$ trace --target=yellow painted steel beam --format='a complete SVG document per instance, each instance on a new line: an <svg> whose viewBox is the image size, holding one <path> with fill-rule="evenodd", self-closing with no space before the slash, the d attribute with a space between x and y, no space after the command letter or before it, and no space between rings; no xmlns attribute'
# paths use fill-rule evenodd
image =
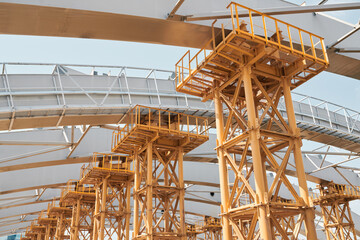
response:
<svg viewBox="0 0 360 240"><path fill-rule="evenodd" d="M229 5L231 11L233 31L229 33L222 32L220 42L214 37L209 41L216 47L208 54L201 54L207 50L202 48L192 59L188 51L176 64L177 82L177 91L201 96L205 99L214 99L215 105L218 155L221 196L221 205L224 240L231 240L235 235L237 239L252 239L258 237L269 240L279 237L283 239L298 239L302 224L305 224L305 234L308 239L317 239L314 221L314 210L309 196L301 151L301 142L300 131L297 127L293 105L290 91L326 68L328 64L325 46L322 38L307 31L233 2ZM210 74L204 75L200 72L217 59L230 68L236 68L223 77L214 77ZM285 174L286 167L289 163L290 153L294 156L300 194L296 191ZM255 34L252 16L256 14L263 18L262 30L266 38ZM281 96L284 96L288 120L286 122L277 108ZM313 42L311 48L304 46L304 38L316 39L321 45L321 50L315 50ZM276 174L274 181L270 184L267 179L266 173L267 167L273 170ZM260 65L274 72L263 75L253 71ZM279 192L283 189L291 194L291 199L280 199ZM234 45L255 53L253 57L234 49ZM238 12L245 9L248 13L249 20L239 19ZM300 42L294 42L289 29L299 34ZM266 22L271 22L276 26L271 36ZM230 185L228 181L230 171L235 177L234 183ZM289 33L288 41L284 41L284 24ZM275 153L283 148L287 152L281 157ZM225 121L223 106L230 112ZM212 86L202 84L201 80L213 82ZM255 180L255 189L249 183L250 177ZM248 156L252 156L252 164L248 166ZM303 76L303 81L298 81L297 76ZM232 77L239 73L239 77L232 79ZM197 57L205 55L199 61ZM297 224L287 224L294 221ZM247 203L241 203L240 199Z"/></svg>

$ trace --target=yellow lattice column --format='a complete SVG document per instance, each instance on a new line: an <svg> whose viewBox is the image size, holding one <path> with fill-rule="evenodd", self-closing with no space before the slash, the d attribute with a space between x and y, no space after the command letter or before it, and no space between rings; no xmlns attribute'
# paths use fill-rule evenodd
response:
<svg viewBox="0 0 360 240"><path fill-rule="evenodd" d="M113 238L128 240L130 231L129 227L130 223L131 210L130 205L131 187L133 180L133 172L130 167L131 162L128 157L123 156L116 154L112 154L94 153L93 161L83 170L82 177L78 184L89 184L95 186L94 191L93 208L92 239L96 240L101 239L115 239Z"/></svg>
<svg viewBox="0 0 360 240"><path fill-rule="evenodd" d="M51 217L47 216L43 210L39 215L38 220L38 224L44 226L45 226L45 234L44 238L45 240L49 240L53 239L55 234L56 228L57 219L55 217Z"/></svg>
<svg viewBox="0 0 360 240"><path fill-rule="evenodd" d="M185 192L183 174L183 155L204 142L208 139L207 126L206 119L168 111L140 106L135 106L124 118L125 127L114 133L113 146L112 151L128 154L135 158L134 213L134 239L186 239L184 199Z"/></svg>
<svg viewBox="0 0 360 240"><path fill-rule="evenodd" d="M221 240L222 238L222 226L220 220L220 219L207 216L205 216L204 219L203 231L204 233L204 240Z"/></svg>
<svg viewBox="0 0 360 240"><path fill-rule="evenodd" d="M217 139L217 147L221 193L221 208L224 240L233 239L298 239L301 226L305 226L305 234L308 239L316 239L314 220L314 210L309 197L302 157L300 132L297 126L290 91L325 69L328 64L324 43L321 37L247 7L232 2L229 6L231 13L230 32L223 25L218 35L213 28L213 37L197 54L190 58L189 50L176 65L178 91L201 97L205 101L213 98L215 104ZM295 190L285 174L291 157L293 157L295 166L294 175L298 177L299 192ZM283 96L286 109L285 116L278 111L278 104ZM276 173L274 181L269 183L265 171L272 171ZM248 14L247 18L239 19L238 12L245 9ZM281 199L278 194L283 191L290 193L289 199ZM235 176L234 182L229 185L229 175ZM286 154L277 154L278 150L284 150ZM205 49L213 46L212 51ZM296 225L290 225L293 220Z"/></svg>
<svg viewBox="0 0 360 240"><path fill-rule="evenodd" d="M349 186L336 184L332 183L325 183L318 186L320 193L313 199L314 203L320 206L322 211L324 225L326 236L328 240L350 240L357 239L354 223L351 214L351 210L349 206L349 201L360 199L360 188Z"/></svg>
<svg viewBox="0 0 360 240"><path fill-rule="evenodd" d="M69 239L70 237L70 230L72 214L72 208L64 203L60 203L57 206L54 200L52 203L48 205L48 209L47 213L50 218L56 218L57 220L55 234L55 240Z"/></svg>
<svg viewBox="0 0 360 240"><path fill-rule="evenodd" d="M203 230L201 226L194 224L186 224L186 230L187 240L194 240L201 239L203 239L197 236L203 234Z"/></svg>
<svg viewBox="0 0 360 240"><path fill-rule="evenodd" d="M69 180L65 189L62 191L60 201L62 203L72 207L72 214L70 230L70 240L87 239L92 239L93 224L95 201L95 189L93 185L80 185L78 180Z"/></svg>

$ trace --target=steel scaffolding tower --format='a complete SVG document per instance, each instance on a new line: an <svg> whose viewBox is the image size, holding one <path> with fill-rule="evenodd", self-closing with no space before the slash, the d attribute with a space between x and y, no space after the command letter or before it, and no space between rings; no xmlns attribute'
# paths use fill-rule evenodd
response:
<svg viewBox="0 0 360 240"><path fill-rule="evenodd" d="M60 201L61 202L72 206L72 212L70 236L70 240L79 240L77 239L91 240L93 233L93 227L95 199L95 188L91 185L80 185L77 180L69 180L65 189L62 191Z"/></svg>
<svg viewBox="0 0 360 240"><path fill-rule="evenodd" d="M191 59L189 50L176 64L177 84L177 91L201 97L205 100L213 99L215 104L218 155L221 191L221 204L224 240L235 239L297 239L303 222L305 226L307 239L316 239L313 207L309 197L301 152L301 135L297 127L291 95L290 91L305 82L325 69L328 64L325 46L322 38L292 25L236 3L232 3L228 6L231 10L230 32L222 24L220 33L216 36L214 27L212 39ZM293 154L300 194L295 190L285 174L290 154ZM285 120L277 108L281 96L284 96L288 121ZM276 172L275 180L271 183L266 180L266 170ZM278 197L280 191L289 192L290 199L283 200ZM296 220L296 226L289 229L284 223L290 221L294 216ZM238 11L247 11L249 16L242 19L238 18ZM235 176L234 183L229 184L229 174ZM276 154L280 149L286 149L286 154ZM250 181L255 182L255 189L251 187ZM206 49L212 46L212 51Z"/></svg>
<svg viewBox="0 0 360 240"><path fill-rule="evenodd" d="M205 216L204 219L204 223L203 227L204 237L205 240L220 240L222 239L221 234L222 236L222 227L220 219L208 216Z"/></svg>
<svg viewBox="0 0 360 240"><path fill-rule="evenodd" d="M187 240L197 240L197 237L198 235L203 233L201 229L195 224L190 224L186 223L186 232Z"/></svg>
<svg viewBox="0 0 360 240"><path fill-rule="evenodd" d="M47 214L50 218L56 218L57 220L55 235L55 240L70 239L70 229L72 214L72 209L68 206L66 204L59 202L59 206L56 206L55 199L53 202L48 205L48 209Z"/></svg>
<svg viewBox="0 0 360 240"><path fill-rule="evenodd" d="M314 204L319 205L322 211L324 225L326 236L328 240L356 240L357 238L356 234L349 204L350 201L360 199L360 187L354 187L350 186L335 184L331 182L329 183L325 183L318 186L320 192L318 196L314 196L313 200Z"/></svg>
<svg viewBox="0 0 360 240"><path fill-rule="evenodd" d="M93 219L93 235L92 239L97 240L110 239L115 238L129 240L131 210L130 203L130 193L133 180L133 172L130 168L130 163L131 163L127 157L114 154L94 153L92 162L87 167L82 170L82 176L79 182L80 185L95 185L95 195Z"/></svg>
<svg viewBox="0 0 360 240"><path fill-rule="evenodd" d="M50 240L54 239L56 228L57 220L56 218L47 216L42 210L38 218L38 224L41 225L45 226L45 240Z"/></svg>
<svg viewBox="0 0 360 240"><path fill-rule="evenodd" d="M27 227L26 230L24 238L22 235L20 239L23 240L37 240L38 238L38 233L35 232L31 230L31 225ZM33 224L32 222L31 224Z"/></svg>
<svg viewBox="0 0 360 240"><path fill-rule="evenodd" d="M185 192L183 174L183 155L208 140L207 119L200 117L196 117L175 112L141 106L136 106L128 112L123 120L125 126L120 130L113 133L113 147L111 151L128 154L134 158L135 179L134 190L134 239L186 239L186 235L184 201L184 196Z"/></svg>
<svg viewBox="0 0 360 240"><path fill-rule="evenodd" d="M46 230L45 226L40 225L36 223L36 220L31 223L29 234L30 233L32 239L39 240L40 240L44 239L45 235L45 230Z"/></svg>

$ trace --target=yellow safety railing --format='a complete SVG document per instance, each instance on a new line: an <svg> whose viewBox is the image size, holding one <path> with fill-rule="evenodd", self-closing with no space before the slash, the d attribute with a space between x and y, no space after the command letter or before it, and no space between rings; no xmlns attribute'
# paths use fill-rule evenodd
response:
<svg viewBox="0 0 360 240"><path fill-rule="evenodd" d="M49 203L48 204L47 213L49 217L49 214L52 208L56 207L56 200L55 198ZM71 204L70 204L66 202L61 202L60 204L60 201L58 207L71 207Z"/></svg>
<svg viewBox="0 0 360 240"><path fill-rule="evenodd" d="M186 224L186 229L188 233L201 233L203 228L203 222L197 222L193 224Z"/></svg>
<svg viewBox="0 0 360 240"><path fill-rule="evenodd" d="M286 49L292 52L294 52L307 57L315 61L321 62L325 64L328 64L326 49L323 38L317 35L285 22L245 6L233 2L227 7L231 9L233 31L235 30L254 39L257 39L269 44L275 45L280 49ZM241 21L248 23L250 27L250 31L247 31L241 28ZM239 16L240 10L244 10L248 12L248 16L242 20ZM316 49L322 50L317 53ZM258 21L254 20L258 17Z"/></svg>
<svg viewBox="0 0 360 240"><path fill-rule="evenodd" d="M88 194L95 193L95 187L92 185L84 184L86 185L79 185L79 181L78 180L70 179L67 183L65 189L61 192L61 196L60 199L62 200L65 196L66 194L70 192L85 193L85 194L88 193Z"/></svg>
<svg viewBox="0 0 360 240"><path fill-rule="evenodd" d="M317 200L324 196L335 194L338 196L340 195L347 196L359 197L360 199L360 187L358 186L354 186L335 184L333 184L322 188L320 187L317 188L316 191L311 193L310 195L313 200Z"/></svg>
<svg viewBox="0 0 360 240"><path fill-rule="evenodd" d="M181 86L185 79L204 63L205 59L211 55L216 48L217 43L224 42L231 32L237 33L247 39L263 43L266 45L274 46L281 50L285 50L290 53L296 54L313 61L325 65L329 63L324 42L324 38L283 21L237 3L232 2L227 6L231 13L231 23L227 24L226 29L223 23L220 30L215 36L215 31L214 26L212 32L212 38L205 44L203 48L192 57L190 55L190 51L186 52L175 65L176 67L176 86ZM211 86L211 81L205 81L209 76L197 72L196 75L203 80L196 82L196 78L189 81L192 87L189 91L193 93L200 93L204 89ZM213 26L218 21L214 20ZM245 17L240 17L245 15Z"/></svg>
<svg viewBox="0 0 360 240"><path fill-rule="evenodd" d="M219 218L209 217L205 216L204 219L204 225L209 226L221 226L221 220Z"/></svg>
<svg viewBox="0 0 360 240"><path fill-rule="evenodd" d="M84 164L82 167L81 174L81 178L82 178L89 172L94 168L96 168L113 171L120 172L132 172L132 162L130 158L126 156L117 154L100 153L96 152L93 155L92 161L86 166Z"/></svg>
<svg viewBox="0 0 360 240"><path fill-rule="evenodd" d="M45 214L45 210L42 210L38 216L38 221L43 218L47 218L48 217L46 213Z"/></svg>
<svg viewBox="0 0 360 240"><path fill-rule="evenodd" d="M176 112L143 106L137 105L132 109L128 112L125 118L125 125L122 129L113 132L112 144L112 148L116 147L120 141L121 141L132 131L137 127L141 127L146 128L150 130L160 130L174 133L178 133L201 136L208 136L208 122L206 118L202 117L189 115Z"/></svg>

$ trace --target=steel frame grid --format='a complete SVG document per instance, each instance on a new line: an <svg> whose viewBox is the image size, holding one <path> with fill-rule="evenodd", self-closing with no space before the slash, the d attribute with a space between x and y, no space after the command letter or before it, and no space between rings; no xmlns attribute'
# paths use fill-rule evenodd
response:
<svg viewBox="0 0 360 240"><path fill-rule="evenodd" d="M93 158L87 167L83 166L81 172L81 178L78 184L90 184L94 185L95 191L95 196L93 212L93 227L91 239L95 240L108 238L111 239L115 237L126 240L130 239L130 227L131 205L130 207L131 186L133 182L133 172L131 169L130 161L128 157L123 156L116 154L94 153ZM104 225L107 221L108 226Z"/></svg>
<svg viewBox="0 0 360 240"><path fill-rule="evenodd" d="M70 230L70 239L78 240L79 239L89 240L92 239L93 231L93 224L95 201L95 188L91 185L80 185L78 180L72 180L72 179L67 182L66 187L61 193L60 202L72 206L72 214Z"/></svg>
<svg viewBox="0 0 360 240"><path fill-rule="evenodd" d="M220 32L215 37L214 28L215 20L213 24L213 34L211 38L198 53L191 57L189 50L175 65L177 91L201 97L205 100L211 99L215 96L212 90L213 81L219 80L222 83L220 88L225 88L241 75L239 69L245 65L252 65L257 74L265 78L271 78L280 81L284 75L292 75L292 89L300 85L324 70L329 64L324 43L323 38L307 31L257 11L233 2L227 7L231 9L232 16L230 25L231 31L225 29L223 24ZM240 19L238 15L238 8L247 10L249 20ZM255 25L253 15L262 17L261 26ZM267 24L270 19L272 21L275 29L271 31ZM309 47L303 42L306 35L309 39ZM299 40L295 41L292 32L297 32ZM272 62L277 62L281 66L273 66ZM260 28L259 33L255 30L256 27ZM241 59L241 58L245 58L245 64ZM280 25L286 30L280 29ZM314 44L314 38L318 40ZM320 44L320 48L315 47Z"/></svg>
<svg viewBox="0 0 360 240"><path fill-rule="evenodd" d="M55 199L50 203L48 205L47 213L48 217L53 217L57 219L55 234L55 240L58 240L69 239L71 234L71 230L70 228L71 224L72 212L72 208L68 205L66 205L66 203L59 202L59 206L56 206L56 202Z"/></svg>
<svg viewBox="0 0 360 240"><path fill-rule="evenodd" d="M160 109L141 106L136 106L124 116L122 123L126 125L117 131L113 132L112 151L130 154L134 159L135 180L133 197L134 199L134 232L133 239L186 239L184 199L185 191L183 176L183 155L208 140L207 118L198 117Z"/></svg>
<svg viewBox="0 0 360 240"><path fill-rule="evenodd" d="M208 54L205 47L191 59L189 50L176 64L177 80L177 91L201 97L205 100L214 99L215 105L217 137L217 148L220 174L223 232L224 240L232 239L233 235L238 239L297 239L304 223L307 239L316 239L316 232L314 222L314 210L309 196L301 152L301 142L300 131L297 126L292 99L290 91L322 71L327 67L328 61L322 37L316 36L321 44L322 57L320 59L312 39L314 35L306 31L238 4L231 2L233 32L225 32L223 24L220 38L213 36L210 41L213 51ZM294 155L300 195L292 186L285 173L290 154ZM262 16L264 37L254 34L253 13ZM250 31L245 22L238 18L237 13L239 7L249 11ZM276 30L272 36L267 36L265 18L274 19ZM311 42L311 55L307 54L301 33L309 34ZM284 96L287 120L286 122L277 107L281 96ZM291 40L290 27L298 30L301 42L298 46ZM275 179L271 184L266 181L266 166L276 173ZM289 41L285 42L278 25L281 23L287 27ZM282 188L290 193L291 199L282 199L277 196ZM228 178L230 171L235 175L235 182L230 184ZM284 156L278 156L275 152L282 149L286 150ZM224 105L229 112L228 117L224 117ZM239 198L247 198L246 204L240 203ZM249 180L255 181L255 190L250 185ZM252 165L247 165L250 157L252 158Z"/></svg>
<svg viewBox="0 0 360 240"><path fill-rule="evenodd" d="M328 240L356 240L357 238L354 222L352 217L350 208L349 203L354 200L360 200L360 187L350 186L331 183L324 183L317 186L316 193L312 195L313 200L314 204L319 205L321 209L324 227L326 236Z"/></svg>

